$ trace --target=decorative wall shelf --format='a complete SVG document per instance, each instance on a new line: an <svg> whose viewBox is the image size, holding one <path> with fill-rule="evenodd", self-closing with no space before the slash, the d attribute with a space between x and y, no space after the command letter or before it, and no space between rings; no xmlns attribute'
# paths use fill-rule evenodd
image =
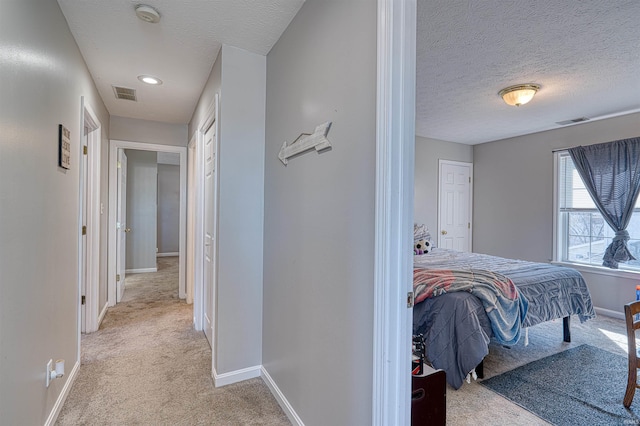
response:
<svg viewBox="0 0 640 426"><path fill-rule="evenodd" d="M303 153L312 149L315 149L317 153L331 149L331 143L326 137L330 129L332 122L326 122L317 126L313 134L309 134L303 133L289 145L285 141L282 146L278 156L285 166L288 164L288 159Z"/></svg>

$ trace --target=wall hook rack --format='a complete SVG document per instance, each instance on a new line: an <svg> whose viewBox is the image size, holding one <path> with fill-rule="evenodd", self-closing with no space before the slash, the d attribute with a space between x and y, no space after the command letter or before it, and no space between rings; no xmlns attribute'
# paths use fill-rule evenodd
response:
<svg viewBox="0 0 640 426"><path fill-rule="evenodd" d="M282 161L285 166L288 164L288 159L295 156L303 153L312 149L316 149L316 152L320 152L331 149L331 143L326 137L330 129L332 122L326 122L317 126L313 134L309 134L303 133L290 144L285 141L282 146L279 153L278 158Z"/></svg>

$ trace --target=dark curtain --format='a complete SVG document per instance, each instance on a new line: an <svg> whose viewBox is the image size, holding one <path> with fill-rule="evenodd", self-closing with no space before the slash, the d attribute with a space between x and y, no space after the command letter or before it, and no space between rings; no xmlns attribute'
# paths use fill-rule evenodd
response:
<svg viewBox="0 0 640 426"><path fill-rule="evenodd" d="M629 223L640 189L640 137L616 141L586 146L579 146L568 150L577 170L597 208L602 215L604 219L615 232L615 236L611 244L607 247L603 259L603 265L617 270L619 262L624 262L635 259L628 250L627 243L629 239L629 234L626 229Z"/></svg>

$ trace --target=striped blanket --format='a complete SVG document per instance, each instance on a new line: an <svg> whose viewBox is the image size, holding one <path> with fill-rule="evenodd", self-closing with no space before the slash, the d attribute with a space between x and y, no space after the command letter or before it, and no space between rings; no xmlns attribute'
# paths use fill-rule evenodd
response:
<svg viewBox="0 0 640 426"><path fill-rule="evenodd" d="M494 335L499 342L506 345L512 345L518 342L521 332L521 326L527 314L528 302L518 291L511 279L501 274L486 270L472 269L459 270L414 268L414 291L416 304L430 297L435 297L445 293L457 291L467 291L474 295L481 300L491 324Z"/></svg>

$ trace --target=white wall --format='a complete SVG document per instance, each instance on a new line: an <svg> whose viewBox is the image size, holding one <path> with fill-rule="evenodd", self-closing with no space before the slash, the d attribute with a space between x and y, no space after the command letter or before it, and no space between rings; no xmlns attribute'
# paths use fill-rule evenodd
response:
<svg viewBox="0 0 640 426"><path fill-rule="evenodd" d="M110 126L110 139L137 142L143 142L162 145L187 146L188 142L187 133L189 127L185 124L175 124L114 116L112 116Z"/></svg>
<svg viewBox="0 0 640 426"><path fill-rule="evenodd" d="M375 180L376 138L376 2L307 0L267 58L267 139L265 157L265 207L263 365L301 420L308 425L369 425L372 419L372 380ZM292 141L302 133L308 133L326 120L334 123L327 137L333 144L333 150L320 154L310 152L293 159L285 166L276 158L283 141Z"/></svg>
<svg viewBox="0 0 640 426"><path fill-rule="evenodd" d="M157 228L157 153L152 151L144 151L127 149L125 152L127 156L127 184L126 205L127 227L132 230L127 234L126 245L126 271L142 271L156 268Z"/></svg>
<svg viewBox="0 0 640 426"><path fill-rule="evenodd" d="M158 163L157 167L158 173L158 184L157 188L158 194L157 223L157 238L158 254L179 253L179 231L180 195L180 170L179 166L167 164L162 164Z"/></svg>
<svg viewBox="0 0 640 426"><path fill-rule="evenodd" d="M216 339L214 359L216 374L233 374L243 369L254 367L257 373L262 360L262 306L263 256L262 247L264 200L265 83L266 67L266 58L234 47L223 46L204 89L189 126L189 136L203 126L216 93L220 93L219 128L219 170L218 273L214 339Z"/></svg>
<svg viewBox="0 0 640 426"><path fill-rule="evenodd" d="M450 142L416 136L415 150L414 191L414 222L426 224L430 231L434 241L437 241L437 235L439 171L439 160L447 160L473 163L473 147L469 145Z"/></svg>
<svg viewBox="0 0 640 426"><path fill-rule="evenodd" d="M8 0L2 2L0 17L0 89L2 96L0 108L0 423L11 425L43 425L56 405L78 359L78 311L79 303L78 280L78 237L80 226L78 219L81 97L93 108L105 131L109 125L109 116L99 96L56 1L26 0ZM71 133L71 169L66 171L58 167L58 124L63 124ZM45 366L48 359L66 359L66 375L45 388Z"/></svg>
<svg viewBox="0 0 640 426"><path fill-rule="evenodd" d="M553 150L581 145L586 145L633 137L640 135L640 113L578 125L474 146L474 216L473 251L508 257L545 262L552 258L553 185ZM583 273L591 292L595 306L619 312L623 311L623 304L635 299L635 287L637 280L618 278L592 273Z"/></svg>

